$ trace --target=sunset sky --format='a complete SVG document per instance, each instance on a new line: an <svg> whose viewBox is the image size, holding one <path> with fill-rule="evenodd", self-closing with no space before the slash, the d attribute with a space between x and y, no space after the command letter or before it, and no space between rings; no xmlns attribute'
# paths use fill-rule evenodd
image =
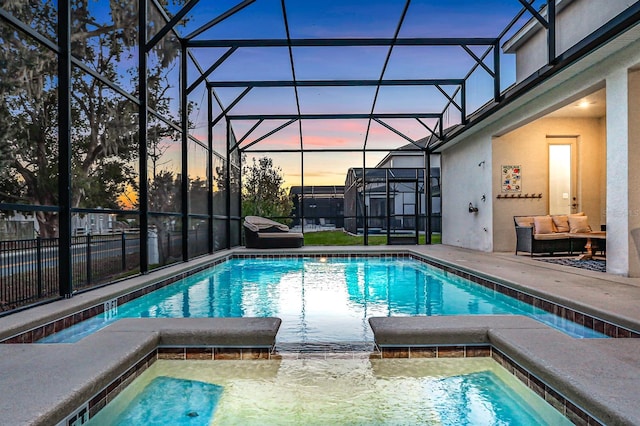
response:
<svg viewBox="0 0 640 426"><path fill-rule="evenodd" d="M291 38L393 38L404 7L405 1L358 0L289 0L285 3ZM454 1L413 0L410 5L399 33L400 38L429 37L496 37L523 7L518 0ZM297 80L324 80L341 79L376 80L380 78L389 47L293 47L292 52ZM461 46L397 46L393 48L383 79L464 78L476 62ZM256 39L287 39L280 0L258 0L200 35L193 40ZM289 52L287 47L243 48L235 52L209 76L209 81L230 81L293 80ZM371 113L377 87L300 87L298 91L301 113ZM362 149L367 131L368 119L302 120L303 145L305 149ZM374 113L441 113L448 100L435 86L382 86L377 95ZM362 153L305 154L305 185L342 185L349 167L362 167ZM232 115L257 114L296 114L297 110L295 88L254 88L230 111ZM494 80L480 66L467 81L467 112L474 111L492 98ZM186 35L240 2L224 0L214 2L202 1L192 9L188 23L180 32ZM300 149L300 125L296 122L252 147L261 150ZM367 141L367 148L393 149L409 143L376 122L372 122ZM270 155L282 169L288 184L300 184L300 163L298 154L260 154L256 156ZM427 137L428 131L413 118L384 121L415 140ZM193 48L192 52L202 68L206 69L225 52L227 48ZM512 55L501 55L502 89L514 82L515 70ZM245 140L244 146L289 120L266 120ZM190 119L197 125L192 134L206 139L206 113L196 109ZM217 88L216 93L225 106L230 104L245 88ZM233 121L234 132L239 139L255 124L255 120ZM461 117L454 107L445 114L445 127L458 123ZM369 153L366 166L374 166L386 153ZM206 99L204 89L194 91L189 98L197 104ZM468 46L478 57L485 53L487 46ZM514 28L518 28L532 16L526 12ZM457 86L441 86L447 94L452 96ZM493 56L491 52L484 61L488 67L493 68ZM422 119L425 124L433 127L435 119ZM539 8L545 1L536 0L533 7ZM188 79L192 81L197 77L192 71ZM514 33L513 29L501 43ZM459 93L454 99L460 103Z"/></svg>

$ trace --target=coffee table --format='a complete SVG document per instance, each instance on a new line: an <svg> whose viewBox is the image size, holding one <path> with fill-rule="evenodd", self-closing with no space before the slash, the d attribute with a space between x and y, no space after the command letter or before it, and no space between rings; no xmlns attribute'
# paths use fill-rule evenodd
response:
<svg viewBox="0 0 640 426"><path fill-rule="evenodd" d="M571 238L586 238L586 242L585 247L586 253L580 255L579 258L581 260L588 260L593 258L593 252L596 247L597 249L597 242L594 240L606 240L606 231L593 231L595 232L583 233L575 233L571 234Z"/></svg>

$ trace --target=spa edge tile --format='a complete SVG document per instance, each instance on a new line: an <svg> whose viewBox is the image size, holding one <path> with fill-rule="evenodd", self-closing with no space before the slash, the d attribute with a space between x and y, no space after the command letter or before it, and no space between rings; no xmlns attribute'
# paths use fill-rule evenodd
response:
<svg viewBox="0 0 640 426"><path fill-rule="evenodd" d="M621 338L630 338L631 336L631 331L622 327L617 327L616 333L616 337Z"/></svg>
<svg viewBox="0 0 640 426"><path fill-rule="evenodd" d="M552 313L555 305L550 302L546 300L543 300L541 305L540 308L547 312L548 312Z"/></svg>
<svg viewBox="0 0 640 426"><path fill-rule="evenodd" d="M533 375L529 374L529 388L532 390L542 398L544 399L545 395L545 384L536 377Z"/></svg>
<svg viewBox="0 0 640 426"><path fill-rule="evenodd" d="M107 393L106 389L103 389L95 395L92 399L90 399L88 403L90 408L95 406L97 405L106 398Z"/></svg>
<svg viewBox="0 0 640 426"><path fill-rule="evenodd" d="M116 390L120 383L120 378L117 378L108 385L105 391L106 395L107 399L111 393L112 394L115 390Z"/></svg>
<svg viewBox="0 0 640 426"><path fill-rule="evenodd" d="M19 343L33 343L33 331L31 330L28 331L19 336Z"/></svg>
<svg viewBox="0 0 640 426"><path fill-rule="evenodd" d="M135 376L136 370L136 365L135 365L131 367L120 376L120 380L124 382L125 381L130 379Z"/></svg>
<svg viewBox="0 0 640 426"><path fill-rule="evenodd" d="M593 321L594 321L593 317L586 315L584 315L583 320L583 325L585 328L593 330Z"/></svg>
<svg viewBox="0 0 640 426"><path fill-rule="evenodd" d="M134 368L135 372L135 375L138 376L144 371L148 368L148 363L147 356L139 361L138 362L135 366Z"/></svg>
<svg viewBox="0 0 640 426"><path fill-rule="evenodd" d="M437 351L436 347L411 347L409 353L409 358L437 358Z"/></svg>
<svg viewBox="0 0 640 426"><path fill-rule="evenodd" d="M518 365L516 364L514 367L515 377L528 387L529 385L529 375L528 371L527 371Z"/></svg>
<svg viewBox="0 0 640 426"><path fill-rule="evenodd" d="M515 371L513 363L501 353L494 349L492 352L492 356L494 360L495 360L504 368L510 373L515 375Z"/></svg>
<svg viewBox="0 0 640 426"><path fill-rule="evenodd" d="M215 348L213 354L215 360L242 360L242 353L241 349L225 348Z"/></svg>
<svg viewBox="0 0 640 426"><path fill-rule="evenodd" d="M209 347L187 347L185 353L185 360L213 360L213 348Z"/></svg>
<svg viewBox="0 0 640 426"><path fill-rule="evenodd" d="M101 410L106 406L107 402L106 395L105 397L96 402L94 405L90 405L89 412L89 418L92 418Z"/></svg>
<svg viewBox="0 0 640 426"><path fill-rule="evenodd" d="M41 326L42 327L38 327L32 330L32 341L34 342L39 340L45 337L45 327Z"/></svg>
<svg viewBox="0 0 640 426"><path fill-rule="evenodd" d="M591 426L604 426L604 424L600 422L596 419L590 416L588 416L588 425Z"/></svg>
<svg viewBox="0 0 640 426"><path fill-rule="evenodd" d="M382 358L409 358L409 349L408 347L405 347L401 348L383 348L381 352L382 354Z"/></svg>
<svg viewBox="0 0 640 426"><path fill-rule="evenodd" d="M55 324L54 322L50 322L44 325L44 337L48 336L54 333L55 333Z"/></svg>
<svg viewBox="0 0 640 426"><path fill-rule="evenodd" d="M437 349L437 358L461 358L465 357L465 346L438 346Z"/></svg>
<svg viewBox="0 0 640 426"><path fill-rule="evenodd" d="M158 359L171 360L185 360L185 352L184 348L167 348L160 347L158 350Z"/></svg>
<svg viewBox="0 0 640 426"><path fill-rule="evenodd" d="M545 386L545 400L550 404L558 411L565 416L566 406L566 401L564 397L548 386Z"/></svg>
<svg viewBox="0 0 640 426"><path fill-rule="evenodd" d="M533 298L532 296L522 292L518 292L518 295L517 300L529 304L529 305L532 304Z"/></svg>
<svg viewBox="0 0 640 426"><path fill-rule="evenodd" d="M605 324L603 321L594 318L594 320L593 329L598 332L604 334L605 330Z"/></svg>
<svg viewBox="0 0 640 426"><path fill-rule="evenodd" d="M588 426L589 420L589 416L581 409L570 402L566 400L566 410L565 415L574 425L581 426Z"/></svg>
<svg viewBox="0 0 640 426"><path fill-rule="evenodd" d="M132 383L138 376L136 375L136 371L132 369L130 374L126 377L122 377L121 382L121 388L124 389Z"/></svg>
<svg viewBox="0 0 640 426"><path fill-rule="evenodd" d="M467 346L466 349L466 357L490 357L491 355L491 347L489 346L477 346L479 347L471 346Z"/></svg>
<svg viewBox="0 0 640 426"><path fill-rule="evenodd" d="M113 401L124 389L124 387L121 382L120 382L116 388L111 392L107 392L106 402L109 403Z"/></svg>
<svg viewBox="0 0 640 426"><path fill-rule="evenodd" d="M618 337L618 327L610 323L606 322L604 324L604 334L611 337Z"/></svg>
<svg viewBox="0 0 640 426"><path fill-rule="evenodd" d="M263 349L243 349L241 354L242 360L267 360L270 358L270 354L269 350Z"/></svg>

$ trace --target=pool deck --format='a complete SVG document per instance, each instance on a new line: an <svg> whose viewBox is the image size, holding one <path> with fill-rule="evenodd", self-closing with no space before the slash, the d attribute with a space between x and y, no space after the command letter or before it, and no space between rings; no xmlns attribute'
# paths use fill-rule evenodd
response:
<svg viewBox="0 0 640 426"><path fill-rule="evenodd" d="M165 276L206 264L230 253L258 253L262 255L293 253L315 254L364 252L368 253L411 252L427 256L437 261L490 279L509 283L516 288L619 324L640 332L640 280L544 263L511 253L485 253L440 245L428 246L308 247L283 250L251 250L242 248L223 252L171 267L59 301L0 318L0 338L75 311L79 308L102 302ZM55 424L62 419L55 416L56 410L84 400L104 387L108 377L123 368L123 364L134 362L159 344L160 336L156 331L133 328L124 330L108 328L75 344L0 344L0 396L0 424ZM529 321L499 326L488 319L486 324L476 324L476 329L493 330L489 343L510 351L516 360L537 371L543 371L543 379L559 386L570 395L578 395L575 402L587 404L592 414L606 424L640 424L640 339L573 339L547 327ZM455 333L456 326L462 337L469 326L463 317L452 322L440 316L433 327L450 327L446 334Z"/></svg>

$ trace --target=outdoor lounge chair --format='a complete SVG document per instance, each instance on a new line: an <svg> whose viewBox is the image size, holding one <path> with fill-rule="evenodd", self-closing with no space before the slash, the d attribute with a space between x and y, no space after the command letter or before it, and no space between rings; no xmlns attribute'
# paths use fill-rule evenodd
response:
<svg viewBox="0 0 640 426"><path fill-rule="evenodd" d="M244 221L245 241L246 248L258 248L262 249L271 248L297 248L303 246L304 240L302 233L298 233L290 232L288 226L259 216L247 216Z"/></svg>

